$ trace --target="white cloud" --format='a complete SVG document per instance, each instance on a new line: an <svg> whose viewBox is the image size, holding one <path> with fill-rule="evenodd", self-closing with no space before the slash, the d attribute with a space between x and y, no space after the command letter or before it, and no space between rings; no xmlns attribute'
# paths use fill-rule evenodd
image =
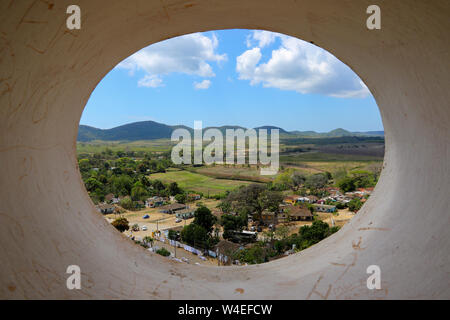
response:
<svg viewBox="0 0 450 320"><path fill-rule="evenodd" d="M174 38L154 44L139 51L120 63L117 67L120 68L128 69L131 75L136 71L142 70L146 73L145 77L139 80L138 86L155 87L163 85L163 81L161 76L173 73L182 73L190 75L195 75L203 77L214 77L215 74L210 63L215 62L220 63L227 60L226 54L218 54L216 51L219 43L215 33L210 37L197 33Z"/></svg>
<svg viewBox="0 0 450 320"><path fill-rule="evenodd" d="M261 84L265 87L278 88L282 90L293 90L304 94L309 93L326 95L336 97L364 97L369 94L369 90L354 72L347 66L325 50L293 37L273 33L273 37L281 38L281 44L277 49L272 50L270 59L266 62L260 63L262 57L261 48L276 41L268 36L253 32L252 37L254 41L258 41L261 47L255 47L246 51L237 58L236 70L239 74L239 79L250 81L251 85Z"/></svg>
<svg viewBox="0 0 450 320"><path fill-rule="evenodd" d="M156 75L146 75L138 81L138 86L141 87L150 87L154 88L158 87L163 86L163 82L161 78Z"/></svg>
<svg viewBox="0 0 450 320"><path fill-rule="evenodd" d="M208 89L210 87L211 83L211 81L209 80L204 80L200 82L194 82L194 88L197 89Z"/></svg>
<svg viewBox="0 0 450 320"><path fill-rule="evenodd" d="M262 48L267 46L273 43L276 39L279 34L272 32L259 30L255 30L255 31L248 35L246 43L247 43L247 47L251 47L256 41L258 43L258 47Z"/></svg>
<svg viewBox="0 0 450 320"><path fill-rule="evenodd" d="M239 74L240 79L250 80L253 85L260 81L254 82L254 76L256 68L262 56L260 48L256 47L246 51L241 55L237 57L236 69Z"/></svg>

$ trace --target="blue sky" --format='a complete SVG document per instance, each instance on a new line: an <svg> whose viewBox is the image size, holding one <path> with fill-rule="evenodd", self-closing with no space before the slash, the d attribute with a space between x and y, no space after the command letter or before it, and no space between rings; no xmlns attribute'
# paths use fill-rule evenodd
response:
<svg viewBox="0 0 450 320"><path fill-rule="evenodd" d="M151 120L171 125L182 124L193 127L194 120L202 120L204 126L237 125L248 127L267 125L279 126L287 130L312 130L323 132L338 128L356 131L383 130L381 119L377 105L367 88L353 71L329 53L309 43L284 35L263 31L239 30L224 30L188 35L167 40L142 49L119 64L106 75L93 92L83 113L80 123L100 128L109 128L136 121Z"/></svg>

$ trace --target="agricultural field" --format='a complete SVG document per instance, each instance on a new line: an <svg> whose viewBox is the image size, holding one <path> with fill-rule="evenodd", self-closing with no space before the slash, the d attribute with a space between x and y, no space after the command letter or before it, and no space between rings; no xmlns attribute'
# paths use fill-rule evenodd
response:
<svg viewBox="0 0 450 320"><path fill-rule="evenodd" d="M319 160L301 159L294 157L280 157L281 165L285 168L293 168L294 170L307 175L310 174L329 172L333 174L339 171L343 171L364 170L368 171L377 172L381 171L383 160Z"/></svg>
<svg viewBox="0 0 450 320"><path fill-rule="evenodd" d="M174 144L168 139L158 139L156 140L126 141L106 141L98 140L87 142L77 142L77 152L80 154L84 153L87 154L101 153L103 151L109 149L113 151L121 151L128 152L126 151L145 152L169 152Z"/></svg>
<svg viewBox="0 0 450 320"><path fill-rule="evenodd" d="M381 171L382 164L382 160L361 160L357 161L345 160L324 161L307 161L294 158L294 159L288 162L283 162L279 165L281 166L279 173L287 169L291 169L299 173L307 175L328 172L334 174L340 171L344 171L349 172L355 170L364 170L373 172L377 172ZM227 166L219 165L213 166L205 166L186 169L199 174L218 179L224 179L245 181L260 182L264 183L269 182L275 179L277 175L267 176L260 175L260 170L255 166L251 166L231 165Z"/></svg>
<svg viewBox="0 0 450 320"><path fill-rule="evenodd" d="M167 139L155 139L156 140L122 141L104 141L98 140L77 143L77 151L80 159L96 155L98 160L104 158L106 151L115 153L122 152L128 157L140 161L148 155L155 161L160 162L164 158L166 162L165 167L166 172L160 172L153 170L149 176L151 180L159 179L164 183L176 182L183 189L195 192L200 192L207 196L214 196L234 189L240 186L255 183L266 183L275 180L278 175L268 176L260 174L260 168L255 165L212 165L196 166L186 165L176 168L172 168L170 160L170 152L174 143ZM382 167L384 152L384 139L379 137L344 137L322 138L299 138L292 137L280 139L280 167L279 174L288 169L306 175L329 172L334 176L336 173L349 172L356 170L362 170L379 173ZM124 155L115 157L126 157Z"/></svg>
<svg viewBox="0 0 450 320"><path fill-rule="evenodd" d="M227 191L230 191L242 185L247 185L253 182L248 181L243 181L227 179L219 179L185 170L171 169L163 173L155 173L148 176L152 180L156 179L160 180L164 183L168 183L175 182L183 189L202 193L207 196L212 196L221 194Z"/></svg>
<svg viewBox="0 0 450 320"><path fill-rule="evenodd" d="M210 165L196 168L188 169L194 172L200 174L219 179L224 179L237 180L259 182L268 182L272 180L276 176L262 176L258 167L254 165L250 166L244 165Z"/></svg>

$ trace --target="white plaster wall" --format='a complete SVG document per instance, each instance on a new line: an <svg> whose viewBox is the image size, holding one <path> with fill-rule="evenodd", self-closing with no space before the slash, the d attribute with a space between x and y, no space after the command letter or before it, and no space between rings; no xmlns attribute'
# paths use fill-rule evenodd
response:
<svg viewBox="0 0 450 320"><path fill-rule="evenodd" d="M374 1L356 0L313 0L293 1L247 0L184 0L76 1L82 9L82 30L69 31L65 28L66 8L72 1L2 1L0 8L0 298L86 298L201 299L224 298L261 299L450 298L449 219L450 114L449 101L449 1L376 0L382 11L382 30L370 31L365 27L366 7ZM171 262L160 256L147 254L142 248L126 240L95 211L81 181L77 166L75 145L79 119L90 94L103 76L121 60L149 44L186 33L227 28L264 29L288 34L316 44L328 50L352 68L370 88L380 108L386 135L386 153L383 173L373 195L358 215L337 234L298 254L266 264L242 268L193 266ZM366 287L366 267L373 264L380 265L382 272L382 290L369 291ZM78 264L82 271L82 290L66 290L66 266Z"/></svg>

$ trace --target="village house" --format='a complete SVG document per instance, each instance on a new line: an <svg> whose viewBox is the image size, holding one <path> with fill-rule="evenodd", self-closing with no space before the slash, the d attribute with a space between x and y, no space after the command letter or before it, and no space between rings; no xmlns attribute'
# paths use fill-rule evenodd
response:
<svg viewBox="0 0 450 320"><path fill-rule="evenodd" d="M336 212L336 206L321 204L313 204L314 209L319 212L324 212L331 213Z"/></svg>
<svg viewBox="0 0 450 320"><path fill-rule="evenodd" d="M339 195L341 195L341 193L339 189L331 187L327 187L326 190L330 195L331 197L335 197Z"/></svg>
<svg viewBox="0 0 450 320"><path fill-rule="evenodd" d="M107 203L116 204L120 202L120 200L117 196L116 198L113 193L108 193L110 194L105 195L105 202Z"/></svg>
<svg viewBox="0 0 450 320"><path fill-rule="evenodd" d="M299 197L297 196L288 196L284 198L283 202L286 203L294 204L298 202L299 201Z"/></svg>
<svg viewBox="0 0 450 320"><path fill-rule="evenodd" d="M191 193L190 192L187 196L188 201L194 201L199 200L201 199L201 195L199 194Z"/></svg>
<svg viewBox="0 0 450 320"><path fill-rule="evenodd" d="M167 205L160 207L160 208L159 212L164 213L173 214L177 212L178 211L186 209L188 207L184 204L178 203L172 203L174 204Z"/></svg>
<svg viewBox="0 0 450 320"><path fill-rule="evenodd" d="M114 198L115 198L114 195L115 194L110 193L106 195L105 196L105 202L110 203L111 203Z"/></svg>
<svg viewBox="0 0 450 320"><path fill-rule="evenodd" d="M271 224L274 225L278 224L278 216L276 212L273 212L268 210L264 210L261 214L261 223L266 226Z"/></svg>
<svg viewBox="0 0 450 320"><path fill-rule="evenodd" d="M286 205L287 206L283 206L279 209L283 212L279 214L279 217L278 222L284 222L280 220L280 216L283 216L285 220L292 221L298 221L313 220L313 215L309 209L304 205L300 206Z"/></svg>
<svg viewBox="0 0 450 320"><path fill-rule="evenodd" d="M309 199L309 203L316 203L319 199L318 197L313 195L308 195L310 196L305 197Z"/></svg>
<svg viewBox="0 0 450 320"><path fill-rule="evenodd" d="M346 198L351 200L352 199L359 196L358 195L356 192L347 192L344 194Z"/></svg>
<svg viewBox="0 0 450 320"><path fill-rule="evenodd" d="M115 208L116 207L110 204L106 204L106 203L104 204L100 204L96 206L96 208L100 213L105 214L110 214L114 212Z"/></svg>
<svg viewBox="0 0 450 320"><path fill-rule="evenodd" d="M112 197L111 203L114 204L118 204L120 201L121 200L120 197L114 197L113 199Z"/></svg>
<svg viewBox="0 0 450 320"><path fill-rule="evenodd" d="M145 204L146 207L153 208L161 206L164 204L164 199L161 197L156 196L146 199Z"/></svg>
<svg viewBox="0 0 450 320"><path fill-rule="evenodd" d="M307 197L299 197L298 200L298 202L305 203L311 203L311 200Z"/></svg>
<svg viewBox="0 0 450 320"><path fill-rule="evenodd" d="M282 223L286 223L290 221L289 213L281 210L277 213L276 221L278 224ZM290 203L289 206L291 206Z"/></svg>
<svg viewBox="0 0 450 320"><path fill-rule="evenodd" d="M369 187L365 188L357 188L357 191L361 192L366 195L367 194L371 194L373 192L374 188L372 187Z"/></svg>
<svg viewBox="0 0 450 320"><path fill-rule="evenodd" d="M145 203L141 200L137 200L139 201L136 201L135 206L135 208L140 209L145 207Z"/></svg>
<svg viewBox="0 0 450 320"><path fill-rule="evenodd" d="M195 210L193 209L188 208L186 209L180 210L176 212L176 217L180 219L188 219L194 217L195 213Z"/></svg>

